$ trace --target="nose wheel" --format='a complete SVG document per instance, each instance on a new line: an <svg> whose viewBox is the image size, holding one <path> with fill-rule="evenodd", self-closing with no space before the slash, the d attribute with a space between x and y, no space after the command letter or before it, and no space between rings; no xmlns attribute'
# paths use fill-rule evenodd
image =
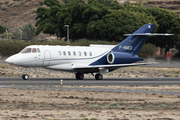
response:
<svg viewBox="0 0 180 120"><path fill-rule="evenodd" d="M26 66L25 70L25 74L22 75L22 79L24 80L28 80L29 78L28 73L27 75L27 70L28 68Z"/></svg>
<svg viewBox="0 0 180 120"><path fill-rule="evenodd" d="M30 77L26 74L23 74L22 79L24 80L28 80L29 78Z"/></svg>

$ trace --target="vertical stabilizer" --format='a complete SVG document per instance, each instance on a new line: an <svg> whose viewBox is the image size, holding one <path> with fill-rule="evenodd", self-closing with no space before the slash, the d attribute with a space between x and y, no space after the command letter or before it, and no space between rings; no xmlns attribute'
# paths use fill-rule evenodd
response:
<svg viewBox="0 0 180 120"><path fill-rule="evenodd" d="M112 51L119 52L124 52L131 53L137 55L146 41L148 37L148 33L151 33L153 30L155 26L155 24L146 24L144 25L132 34L129 36L124 40L112 49Z"/></svg>

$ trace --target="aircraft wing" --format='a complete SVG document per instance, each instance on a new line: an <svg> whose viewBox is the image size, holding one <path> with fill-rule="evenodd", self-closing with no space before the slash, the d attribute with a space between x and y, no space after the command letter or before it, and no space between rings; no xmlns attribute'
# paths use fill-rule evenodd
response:
<svg viewBox="0 0 180 120"><path fill-rule="evenodd" d="M147 63L138 63L124 64L115 64L101 65L97 65L83 66L74 66L74 69L84 69L87 68L85 69L96 68L114 68L127 67L134 66L147 65L158 64L155 62L149 62Z"/></svg>

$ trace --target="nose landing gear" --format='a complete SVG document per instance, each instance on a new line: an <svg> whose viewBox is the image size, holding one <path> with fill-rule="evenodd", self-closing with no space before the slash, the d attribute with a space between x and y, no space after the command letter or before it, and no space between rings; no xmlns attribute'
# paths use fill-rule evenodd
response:
<svg viewBox="0 0 180 120"><path fill-rule="evenodd" d="M27 74L23 74L22 77L23 80L28 80L29 76Z"/></svg>
<svg viewBox="0 0 180 120"><path fill-rule="evenodd" d="M25 74L22 75L22 79L24 80L28 80L29 78L28 74L27 73L27 68L25 68Z"/></svg>

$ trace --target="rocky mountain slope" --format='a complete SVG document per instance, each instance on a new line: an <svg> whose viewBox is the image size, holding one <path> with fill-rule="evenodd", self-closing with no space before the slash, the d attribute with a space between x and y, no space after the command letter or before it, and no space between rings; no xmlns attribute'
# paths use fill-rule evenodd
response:
<svg viewBox="0 0 180 120"><path fill-rule="evenodd" d="M18 28L23 26L26 24L31 23L34 25L36 21L35 22L36 13L35 13L37 9L40 5L37 3L45 0L0 0L0 25L3 25L8 27L10 32L14 32L18 33ZM117 0L121 3L119 4L123 4L125 2L129 2L134 3L138 1L142 5L145 7L152 7L156 6L161 8L168 9L172 10L180 14L180 0Z"/></svg>
<svg viewBox="0 0 180 120"><path fill-rule="evenodd" d="M0 3L0 25L3 25L8 27L10 32L14 32L18 31L17 28L18 28L25 25L25 24L32 23L34 25L36 21L35 22L36 13L35 13L38 7L40 6L38 2L43 1L44 0L1 0Z"/></svg>

